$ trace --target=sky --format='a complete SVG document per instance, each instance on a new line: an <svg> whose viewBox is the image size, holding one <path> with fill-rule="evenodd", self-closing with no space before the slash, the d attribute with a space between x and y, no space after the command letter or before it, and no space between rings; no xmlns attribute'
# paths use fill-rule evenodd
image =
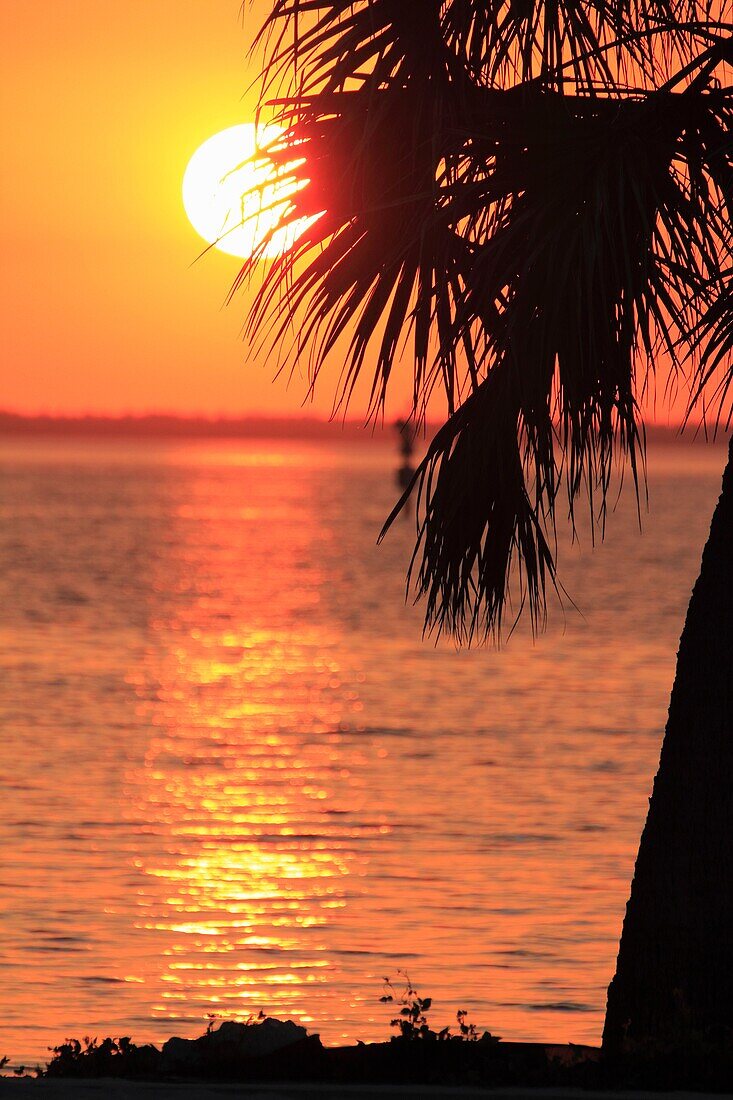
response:
<svg viewBox="0 0 733 1100"><path fill-rule="evenodd" d="M248 347L241 333L247 310L246 293L225 304L240 261L213 249L200 256L203 243L188 221L182 205L181 182L189 158L205 139L229 126L253 120L257 101L257 62L246 55L268 5L266 0L242 6L238 0L35 0L31 3L6 2L0 5L3 54L1 133L4 167L0 183L0 235L3 251L0 279L4 364L0 408L27 413L76 414L172 413L218 415L327 415L331 410L338 364L304 407L308 387L302 377L273 380L277 365ZM391 412L407 410L411 388L408 372L397 372ZM365 407L358 397L352 414L362 416Z"/></svg>
<svg viewBox="0 0 733 1100"><path fill-rule="evenodd" d="M189 224L181 200L181 179L191 155L205 139L227 127L255 118L257 63L246 56L266 8L265 0L244 7L236 0L35 0L0 4L4 62L1 133L4 165L0 197L3 258L0 295L4 348L0 407L20 412L61 414L165 412L222 415L330 413L335 384L325 379L314 401L302 408L307 389L303 378L273 380L275 364L253 354L242 338L247 294L224 304L241 262L214 249L200 256L204 243ZM410 380L403 379L402 392L407 401Z"/></svg>

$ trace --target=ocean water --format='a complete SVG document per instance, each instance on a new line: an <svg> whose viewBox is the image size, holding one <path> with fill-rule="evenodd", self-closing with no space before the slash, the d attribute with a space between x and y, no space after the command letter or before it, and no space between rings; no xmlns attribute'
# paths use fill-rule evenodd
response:
<svg viewBox="0 0 733 1100"><path fill-rule="evenodd" d="M404 601L404 580L415 524L401 521L379 549L374 540L394 500L393 453L379 444L35 442L0 444L0 1037L0 1054L35 1065L65 1036L129 1034L138 1042L201 1033L209 1013L240 1020L260 1011L301 1021L329 1043L388 1037L391 1006L379 1003L383 980L406 971L421 993L433 996L432 1023L443 1027L464 1007L477 1026L514 1039L597 1043L639 836L658 759L679 634L720 482L725 455L720 447L656 446L650 450L650 508L640 532L632 493L621 496L601 546L560 536L561 579L577 607L552 608L548 630L535 641L520 629L503 648L462 651L421 638L421 610Z"/></svg>

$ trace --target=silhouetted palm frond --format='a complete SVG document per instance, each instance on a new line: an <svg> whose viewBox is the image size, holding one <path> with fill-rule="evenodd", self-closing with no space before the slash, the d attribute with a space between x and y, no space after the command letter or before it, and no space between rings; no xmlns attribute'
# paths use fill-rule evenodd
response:
<svg viewBox="0 0 733 1100"><path fill-rule="evenodd" d="M450 210L441 203L435 173L450 126L449 120L431 117L432 127L422 118L423 102L399 90L382 92L366 111L363 92L339 93L300 103L298 121L292 125L280 148L269 151L274 162L292 160L294 146L302 156L310 182L294 195L287 221L318 217L298 240L291 251L273 264L253 311L250 325L255 332L269 318L276 340L284 340L295 316L305 317L292 349L296 358L308 352L312 357L314 375L343 332L351 332L351 352L341 395L346 399L372 342L377 341L373 394L375 408L381 403L399 341L405 332L412 329L416 401L427 393L431 335L435 329L445 357L446 391L455 386L457 369L451 335L452 303L459 275L455 256L462 251L452 226ZM245 266L244 275L256 268L256 257Z"/></svg>
<svg viewBox="0 0 733 1100"><path fill-rule="evenodd" d="M714 435L721 426L727 431L733 421L733 281L733 270L728 268L716 287L716 291L695 332L694 369L688 413L688 419L699 413L706 425L711 421ZM711 113L704 119L701 127L704 144L705 165L720 197L719 209L729 225L733 225L733 108L729 107L719 114Z"/></svg>
<svg viewBox="0 0 733 1100"><path fill-rule="evenodd" d="M417 593L426 599L426 626L451 632L457 639L468 642L501 632L505 604L512 598L512 579L516 578L515 616L527 605L535 628L543 617L546 584L555 582L555 566L546 531L554 505L553 486L545 486L536 494L553 503L544 516L528 492L517 405L510 376L501 368L495 368L434 437L416 475L421 516L418 543L410 572L421 554L416 579ZM396 507L382 531L382 538L407 498L411 487Z"/></svg>
<svg viewBox="0 0 733 1100"><path fill-rule="evenodd" d="M585 0L360 0L276 0L259 38L269 43L266 86L280 85L303 94L367 85L374 89L416 78L440 86L449 80L460 81L466 73L487 87L541 79L551 87L568 80L592 92L598 85L607 93L634 73L640 78L658 75L668 64L690 52L690 40L709 45L731 14L728 0Z"/></svg>
<svg viewBox="0 0 733 1100"><path fill-rule="evenodd" d="M612 81L605 95L573 95L551 79L490 87L492 76L471 52L483 49L496 66L501 46L489 7L471 1L412 5L380 0L368 6L276 3L273 19L313 16L298 38L302 66L299 90L278 102L286 133L267 153L280 169L300 158L293 174L301 179L285 220L311 219L306 230L267 273L252 310L249 331L281 345L292 331L291 361L308 359L312 382L343 336L350 340L339 397L345 403L368 363L372 372L372 412L380 409L394 364L408 338L414 378L414 411L419 417L436 385L445 389L449 416L417 474L421 502L416 582L426 601L428 623L466 638L483 637L500 626L514 568L518 566L518 608L527 605L534 624L543 620L546 583L555 581L552 541L556 502L564 480L572 518L581 492L588 499L591 521L603 524L612 468L627 459L637 484L644 451L637 401L657 363L685 371L702 332L710 336L709 352L692 371L702 389L731 352L728 268L730 264L731 96L714 78L730 47L716 44L689 58L678 77L656 90L624 94ZM574 19L619 29L626 19L701 18L705 11L693 4L668 6L574 4ZM510 4L497 9L503 19L520 19L520 9ZM243 279L257 269L257 254L243 266ZM415 46L417 8L421 13L420 45Z"/></svg>
<svg viewBox="0 0 733 1100"><path fill-rule="evenodd" d="M721 428L727 432L733 422L733 335L733 273L729 272L722 289L700 323L698 333L701 348L694 377L694 385L687 415L687 420L698 414L706 430L710 427L714 437Z"/></svg>

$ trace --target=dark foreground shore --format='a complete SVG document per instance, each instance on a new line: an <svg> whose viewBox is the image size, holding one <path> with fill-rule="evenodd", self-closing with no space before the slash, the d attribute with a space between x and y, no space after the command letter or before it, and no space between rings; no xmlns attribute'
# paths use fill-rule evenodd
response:
<svg viewBox="0 0 733 1100"><path fill-rule="evenodd" d="M652 1092L648 1091L605 1091L558 1088L527 1088L485 1089L468 1087L328 1085L283 1083L255 1084L206 1084L202 1082L136 1082L108 1079L65 1081L49 1079L6 1079L0 1079L0 1100L126 1100L339 1100L438 1100L574 1100L597 1097L607 1100L719 1100L720 1094L685 1091Z"/></svg>
<svg viewBox="0 0 733 1100"><path fill-rule="evenodd" d="M109 1097L115 1100L240 1097L244 1100L307 1100L342 1096L354 1100L382 1097L492 1098L535 1097L560 1098L596 1094L616 1098L671 1095L730 1095L733 1084L733 1048L699 1042L683 1050L675 1044L630 1052L610 1060L598 1047L502 1042L487 1032L479 1036L475 1028L463 1024L460 1035L433 1032L424 1024L401 1020L402 1034L388 1042L324 1048L319 1038L293 1022L261 1017L247 1023L225 1022L196 1039L170 1038L161 1049L149 1044L138 1046L128 1038L64 1042L40 1076L0 1078L0 1100L64 1100Z"/></svg>

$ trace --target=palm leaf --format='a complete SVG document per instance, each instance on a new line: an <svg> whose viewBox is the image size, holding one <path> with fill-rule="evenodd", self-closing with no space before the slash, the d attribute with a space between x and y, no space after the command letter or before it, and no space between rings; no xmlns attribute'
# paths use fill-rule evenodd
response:
<svg viewBox="0 0 733 1100"><path fill-rule="evenodd" d="M501 632L504 609L512 594L512 581L516 580L515 616L527 605L535 628L542 619L546 584L555 582L555 566L544 523L528 493L520 440L520 420L510 373L498 367L487 377L434 437L415 477L423 504L418 543L410 572L421 554L416 580L417 593L426 601L426 626L448 631L465 643ZM386 522L382 537L409 495L409 489Z"/></svg>
<svg viewBox="0 0 733 1100"><path fill-rule="evenodd" d="M503 86L540 78L554 87L568 80L590 92L599 84L607 93L626 81L630 73L654 79L689 52L691 39L709 43L714 6L721 24L731 17L728 0L717 6L709 0L488 0L426 0L410 3L401 0L276 0L257 41L269 44L265 86L284 85L305 95L316 90L342 90L365 83L374 88L411 79L428 80L439 86L468 74L484 86Z"/></svg>
<svg viewBox="0 0 733 1100"><path fill-rule="evenodd" d="M414 411L419 417L436 385L444 386L450 415L418 472L420 526L414 576L426 603L427 624L471 640L499 628L516 575L516 608L527 606L535 626L544 621L546 584L556 582L552 540L559 489L564 479L572 519L581 495L601 529L614 464L628 460L637 488L643 467L643 433L636 400L659 361L683 372L702 332L710 337L710 352L695 376L702 389L730 351L732 327L724 268L730 249L730 93L712 83L716 67L728 54L715 44L658 91L577 96L547 80L493 88L471 52L493 34L495 59L501 35L475 5L429 4L420 9L425 25L418 50L410 34L416 5L372 4L296 4L275 4L274 20L311 13L310 29L299 31L300 88L277 103L287 127L284 139L267 153L280 169L298 155L302 187L293 194L286 220L312 219L291 250L272 264L255 299L248 332L281 346L291 332L290 363L307 359L312 383L343 337L350 340L338 400L346 404L368 363L373 370L371 412L379 412L402 341L409 337L414 376ZM576 26L619 26L632 16L622 3L610 8L587 4L573 14ZM257 271L258 256L245 263L242 279ZM501 19L520 18L510 4L501 8ZM573 42L593 47L578 29ZM691 19L702 14L690 4L683 11ZM642 18L662 19L659 5ZM356 67L346 74L351 50Z"/></svg>

